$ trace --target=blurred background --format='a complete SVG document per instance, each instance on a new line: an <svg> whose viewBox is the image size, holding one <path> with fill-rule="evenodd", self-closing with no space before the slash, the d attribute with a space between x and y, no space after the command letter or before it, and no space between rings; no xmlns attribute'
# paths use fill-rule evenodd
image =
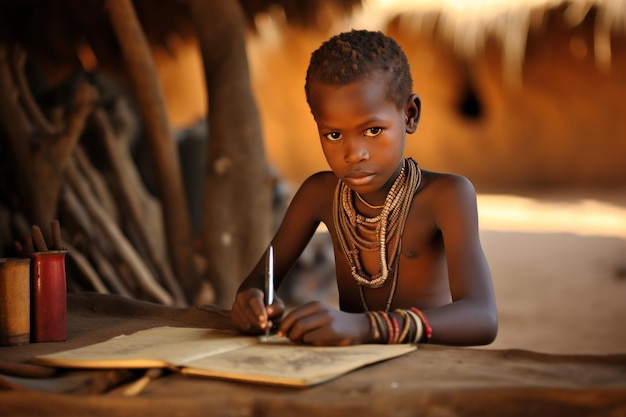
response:
<svg viewBox="0 0 626 417"><path fill-rule="evenodd" d="M471 179L479 193L479 210L483 242L493 273L503 326L493 347L520 347L561 352L623 352L626 348L626 336L621 324L626 316L626 1L554 1L526 0L476 1L413 0L403 1L368 0L348 16L326 15L313 29L288 25L282 9L256 17L257 32L249 36L247 44L254 90L260 111L268 159L285 183L288 193L314 171L327 169L304 94L304 77L311 52L333 34L355 28L379 29L395 38L404 48L413 71L414 89L423 101L423 112L418 131L408 139L407 156L412 156L427 169L459 173ZM172 118L180 125L192 123L204 114L206 103L193 85L203 82L195 49L191 45L176 62L167 62L163 80ZM300 282L291 289L295 304L324 295L333 298L332 288L318 287L322 273L332 285L332 269L322 262L315 266L315 256L309 253ZM316 249L317 256L332 262L332 252ZM180 86L183 78L193 86Z"/></svg>
<svg viewBox="0 0 626 417"><path fill-rule="evenodd" d="M315 127L304 98L304 76L311 52L332 34L355 28L380 30L394 37L406 51L413 71L415 90L425 103L418 133L409 142L407 152L431 169L458 172L471 178L482 191L489 192L529 188L579 187L602 188L623 186L626 177L623 161L626 150L626 120L624 116L626 7L621 1L576 1L502 0L498 1L388 0L368 0L348 16L320 16L315 27L306 29L288 24L281 9L256 16L257 32L248 36L248 52L255 96L260 109L268 158L290 182L299 183L312 172L327 167L316 140ZM180 54L161 61L162 80L173 124L181 126L193 123L206 114L201 63L194 45L182 46Z"/></svg>
<svg viewBox="0 0 626 417"><path fill-rule="evenodd" d="M562 353L609 353L626 351L626 333L622 328L626 313L626 0L502 0L480 1L427 0L366 0L362 1L292 2L240 1L248 22L245 39L252 93L258 109L264 154L273 179L274 228L295 189L309 174L327 168L304 94L304 77L310 54L328 37L353 28L379 30L395 38L405 50L413 72L414 90L422 98L422 116L417 132L408 138L407 152L426 169L467 175L477 189L483 245L492 269L502 327L494 348L514 347ZM149 32L161 35L150 45L168 117L177 143L193 232L199 235L203 216L202 195L207 148L209 103L201 50L193 31L172 29L172 20L164 26L153 25ZM322 229L293 272L293 282L281 292L294 305L320 296L334 302L332 255L327 237ZM72 51L83 70L111 77L123 93L127 90L119 62L102 60L92 42L78 42ZM38 57L49 86L62 86L74 72L56 56L45 52ZM157 181L139 151L134 156L148 190L155 191ZM138 7L138 16L148 19L155 10ZM68 45L52 44L64 52ZM210 288L204 300L212 301Z"/></svg>

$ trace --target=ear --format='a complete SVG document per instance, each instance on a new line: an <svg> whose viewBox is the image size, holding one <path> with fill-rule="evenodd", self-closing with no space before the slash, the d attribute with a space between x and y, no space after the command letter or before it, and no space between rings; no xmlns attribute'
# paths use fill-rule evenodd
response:
<svg viewBox="0 0 626 417"><path fill-rule="evenodd" d="M421 114L421 101L418 95L412 94L409 98L405 107L405 128L407 133L411 134L415 132L417 128Z"/></svg>

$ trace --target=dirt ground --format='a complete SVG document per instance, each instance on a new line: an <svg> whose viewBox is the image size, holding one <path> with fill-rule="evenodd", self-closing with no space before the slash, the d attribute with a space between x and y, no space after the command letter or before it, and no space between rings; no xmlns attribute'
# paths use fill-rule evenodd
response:
<svg viewBox="0 0 626 417"><path fill-rule="evenodd" d="M492 271L498 305L500 322L499 334L491 348L519 348L554 353L626 353L626 192L593 193L569 192L529 197L509 196L479 196L479 211L481 218L481 240Z"/></svg>
<svg viewBox="0 0 626 417"><path fill-rule="evenodd" d="M479 195L478 200L482 244L491 269L498 307L500 325L497 340L488 348L501 349L524 349L547 353L586 354L626 353L626 239L626 194L623 190L603 192L587 192L583 190L509 195ZM320 265L305 268L292 285L293 306L313 299L323 299L336 304L336 291L334 285L334 270L329 238L322 232L313 242L318 248L315 255L309 253L308 258L321 257L327 260Z"/></svg>

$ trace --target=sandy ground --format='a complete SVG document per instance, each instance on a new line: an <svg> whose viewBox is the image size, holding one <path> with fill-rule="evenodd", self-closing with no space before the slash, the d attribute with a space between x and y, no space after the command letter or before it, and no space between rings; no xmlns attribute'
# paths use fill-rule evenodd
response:
<svg viewBox="0 0 626 417"><path fill-rule="evenodd" d="M482 244L492 272L498 307L500 324L498 338L488 348L501 349L524 349L548 353L581 354L626 353L626 190L601 192L574 191L509 195L479 195L478 201ZM308 271L308 275L301 275L295 286L299 299L293 305L313 299L325 298L328 302L336 303L333 266L326 262L326 267ZM323 233L317 244L326 248L330 243ZM329 286L319 289L320 276L325 276ZM323 257L332 259L332 248Z"/></svg>
<svg viewBox="0 0 626 417"><path fill-rule="evenodd" d="M491 348L518 348L554 353L626 353L626 192L600 193L571 192L547 196L536 195L531 197L509 196L479 196L479 211L481 215L481 240L492 271L500 318L500 329L498 337Z"/></svg>

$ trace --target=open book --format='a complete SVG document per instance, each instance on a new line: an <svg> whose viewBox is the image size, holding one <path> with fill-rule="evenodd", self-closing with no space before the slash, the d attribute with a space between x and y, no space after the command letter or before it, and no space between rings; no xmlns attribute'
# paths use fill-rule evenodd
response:
<svg viewBox="0 0 626 417"><path fill-rule="evenodd" d="M336 347L317 347L294 344L287 339L274 336L265 341L265 336L258 337L244 336L237 333L206 329L170 327L157 327L132 334L119 336L104 342L76 349L36 357L33 362L57 367L84 368L168 368L185 374L238 380L252 382L301 387L317 384L332 379L366 365L396 357L418 349L415 345L386 345L370 344Z"/></svg>

